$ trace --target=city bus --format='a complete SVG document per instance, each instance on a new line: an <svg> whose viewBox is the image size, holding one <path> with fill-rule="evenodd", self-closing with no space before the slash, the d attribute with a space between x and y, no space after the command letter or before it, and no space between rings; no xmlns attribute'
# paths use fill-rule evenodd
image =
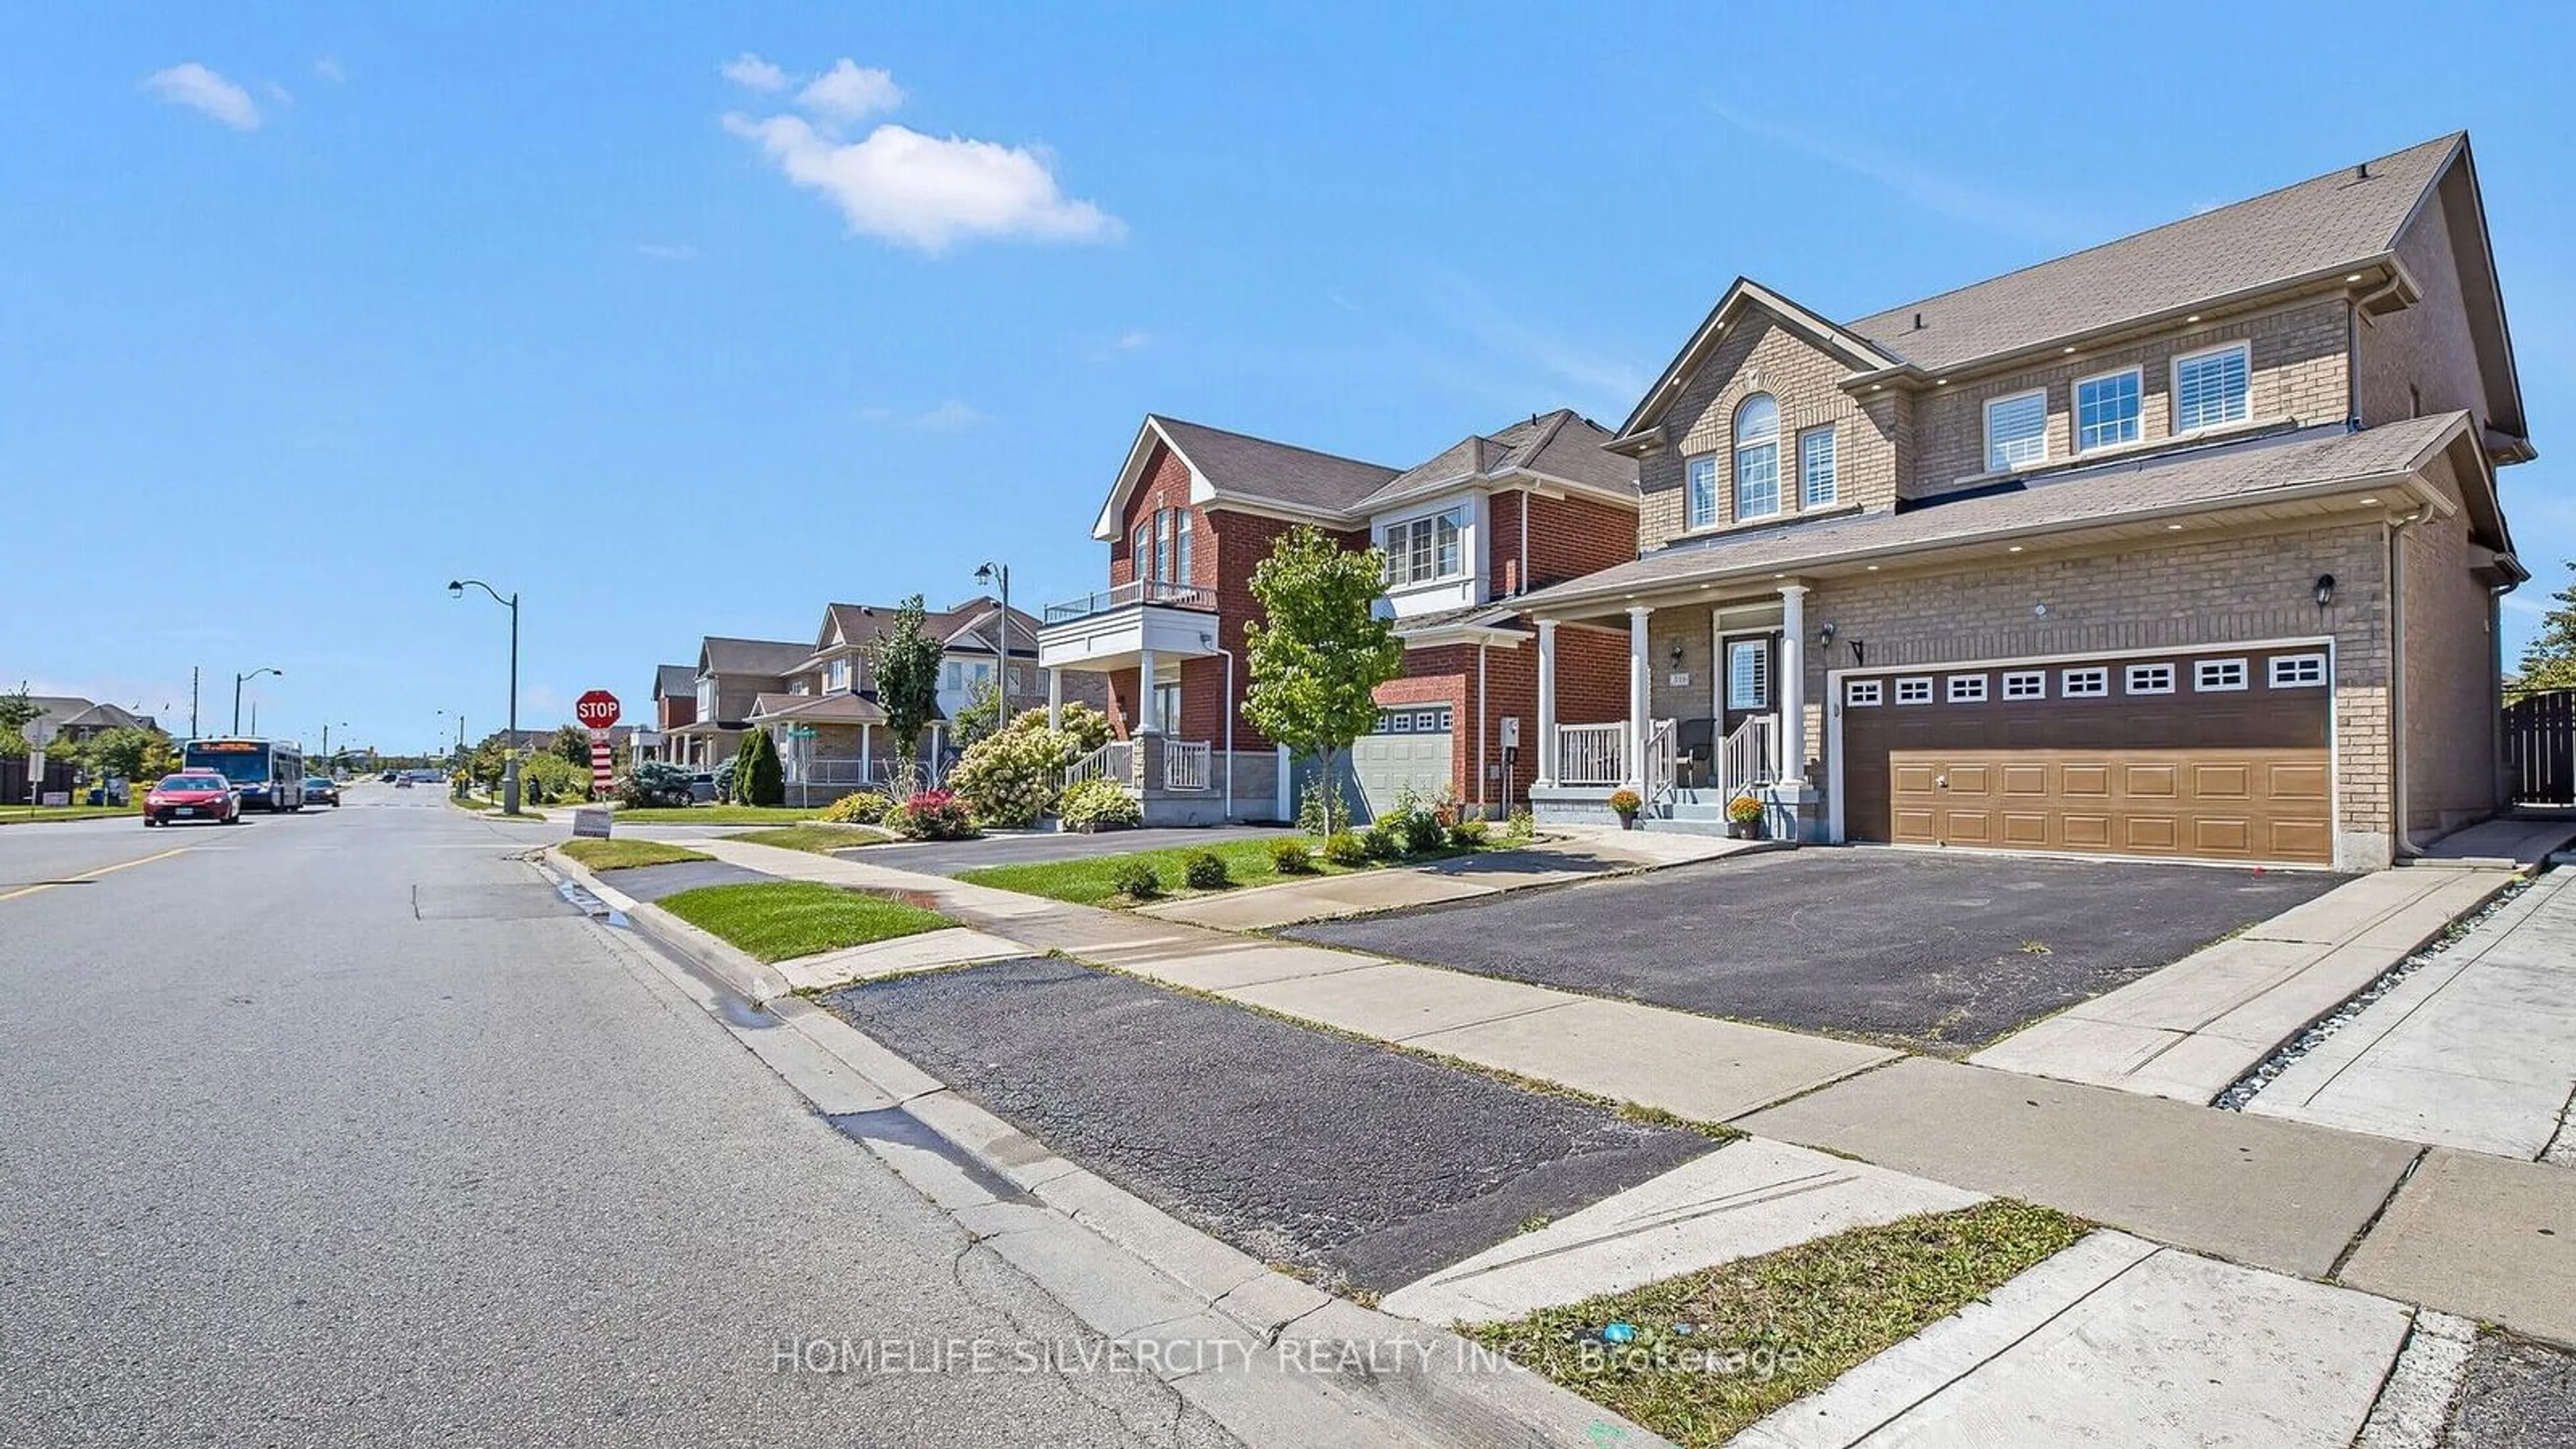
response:
<svg viewBox="0 0 2576 1449"><path fill-rule="evenodd" d="M303 805L304 766L299 747L291 743L251 738L192 739L183 748L183 764L188 770L219 772L237 788L243 809L300 811Z"/></svg>

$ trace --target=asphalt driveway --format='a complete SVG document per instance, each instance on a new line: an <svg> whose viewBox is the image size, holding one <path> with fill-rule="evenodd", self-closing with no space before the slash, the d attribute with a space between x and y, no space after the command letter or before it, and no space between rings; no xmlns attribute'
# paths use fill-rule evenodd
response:
<svg viewBox="0 0 2576 1449"><path fill-rule="evenodd" d="M1056 1151L1264 1261L1298 1263L1324 1278L1382 1292L1468 1257L1518 1232L1529 1219L1560 1217L1718 1147L1706 1134L1633 1122L1602 1108L1516 1088L1399 1052L1061 960L1033 958L866 983L821 998L825 1007Z"/></svg>
<svg viewBox="0 0 2576 1449"><path fill-rule="evenodd" d="M869 863L930 874L950 875L991 866L1044 863L1167 848L1210 848L1232 841L1296 834L1294 827L1224 827L1117 830L1095 833L1054 832L997 835L971 841L888 844L865 847L865 858Z"/></svg>
<svg viewBox="0 0 2576 1449"><path fill-rule="evenodd" d="M1853 1034L1936 1052L1963 1053L2038 1017L2113 989L2217 939L2334 888L2346 878L2322 873L1933 853L1853 847L1773 853L1289 930L1294 937L1489 975L1781 1026Z"/></svg>

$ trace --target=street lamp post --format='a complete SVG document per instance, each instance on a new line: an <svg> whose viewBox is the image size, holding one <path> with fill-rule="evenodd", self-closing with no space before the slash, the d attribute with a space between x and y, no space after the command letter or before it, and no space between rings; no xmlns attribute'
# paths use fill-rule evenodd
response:
<svg viewBox="0 0 2576 1449"><path fill-rule="evenodd" d="M461 598L467 585L480 588L495 601L509 608L511 620L509 699L506 727L502 808L504 814L516 815L520 806L520 781L516 717L519 640L519 598L516 592L505 598L484 581L470 579L449 582L450 597Z"/></svg>
<svg viewBox="0 0 2576 1449"><path fill-rule="evenodd" d="M1011 650L1010 635L1012 623L1008 567L992 562L986 562L976 571L977 582L998 582L1001 607L1001 620L998 632L1000 660L997 682L995 734L1001 734L1007 729L1010 718L1010 680L1009 669Z"/></svg>
<svg viewBox="0 0 2576 1449"><path fill-rule="evenodd" d="M247 673L236 673L235 678L232 731L237 737L241 732L242 687L245 682L267 675L283 676L283 670L275 667L263 667Z"/></svg>

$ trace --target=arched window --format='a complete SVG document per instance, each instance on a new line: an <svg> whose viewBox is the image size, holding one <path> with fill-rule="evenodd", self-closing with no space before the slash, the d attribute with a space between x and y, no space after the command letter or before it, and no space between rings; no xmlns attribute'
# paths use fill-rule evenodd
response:
<svg viewBox="0 0 2576 1449"><path fill-rule="evenodd" d="M1736 410L1734 426L1734 480L1735 514L1739 521L1778 514L1781 506L1779 479L1779 410L1774 397L1759 392L1745 399Z"/></svg>

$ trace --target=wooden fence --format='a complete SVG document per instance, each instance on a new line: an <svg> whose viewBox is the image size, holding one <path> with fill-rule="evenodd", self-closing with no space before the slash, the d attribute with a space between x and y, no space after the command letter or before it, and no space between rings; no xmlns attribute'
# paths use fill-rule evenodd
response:
<svg viewBox="0 0 2576 1449"><path fill-rule="evenodd" d="M2520 697L2504 707L2505 744L2516 803L2576 803L2576 690L2553 690Z"/></svg>

